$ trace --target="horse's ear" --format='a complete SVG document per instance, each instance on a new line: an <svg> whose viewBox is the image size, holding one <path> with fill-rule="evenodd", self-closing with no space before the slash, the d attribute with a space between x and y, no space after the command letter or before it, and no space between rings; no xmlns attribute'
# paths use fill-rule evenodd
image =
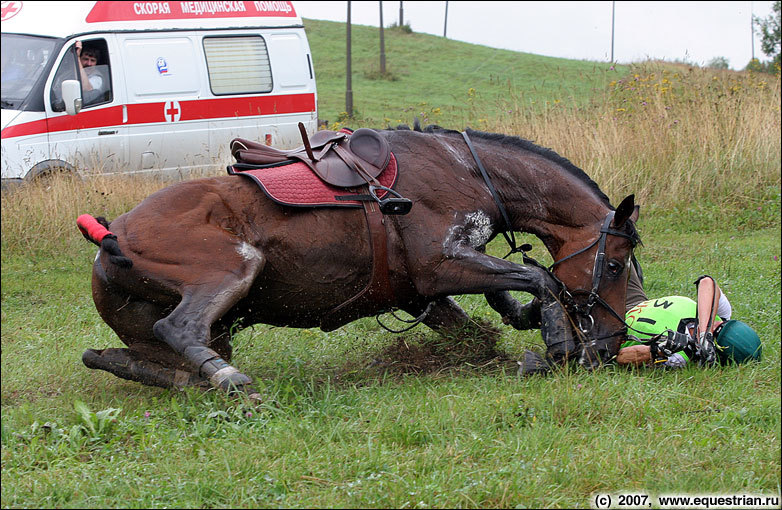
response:
<svg viewBox="0 0 782 510"><path fill-rule="evenodd" d="M634 204L634 196L632 193L622 201L615 211L614 222L615 227L621 227L629 218L635 222L637 221L639 215L640 207Z"/></svg>

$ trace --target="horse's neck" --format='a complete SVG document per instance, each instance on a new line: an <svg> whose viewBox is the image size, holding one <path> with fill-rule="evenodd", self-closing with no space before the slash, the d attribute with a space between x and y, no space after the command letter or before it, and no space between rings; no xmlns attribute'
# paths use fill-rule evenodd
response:
<svg viewBox="0 0 782 510"><path fill-rule="evenodd" d="M555 259L560 253L582 245L586 246L593 240L600 225L610 208L591 188L589 184L565 169L555 162L538 155L527 155L527 159L521 157L505 170L493 170L502 182L497 186L502 188L502 200L511 218L514 230L531 233L540 238Z"/></svg>

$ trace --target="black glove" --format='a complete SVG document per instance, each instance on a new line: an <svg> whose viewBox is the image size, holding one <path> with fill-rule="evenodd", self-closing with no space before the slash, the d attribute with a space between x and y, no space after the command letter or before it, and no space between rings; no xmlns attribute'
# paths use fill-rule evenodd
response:
<svg viewBox="0 0 782 510"><path fill-rule="evenodd" d="M657 346L657 350L666 357L670 356L674 353L682 351L687 347L690 341L686 334L668 329L660 334L653 337L654 342Z"/></svg>

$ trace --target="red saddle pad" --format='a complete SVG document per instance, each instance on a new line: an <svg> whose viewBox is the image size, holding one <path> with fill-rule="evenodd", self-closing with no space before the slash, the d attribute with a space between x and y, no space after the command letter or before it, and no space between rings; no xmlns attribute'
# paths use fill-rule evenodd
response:
<svg viewBox="0 0 782 510"><path fill-rule="evenodd" d="M345 199L339 200L336 196L345 197L352 195L367 195L367 189L364 185L356 188L344 188L333 186L324 182L305 164L300 162L282 164L248 169L237 168L235 164L228 167L228 173L232 175L243 175L255 181L269 198L278 203L285 205L303 207L362 207L361 201ZM396 160L392 153L388 166L378 175L377 180L381 185L392 189L396 183L398 172ZM377 191L378 198L383 198L388 192L381 190Z"/></svg>

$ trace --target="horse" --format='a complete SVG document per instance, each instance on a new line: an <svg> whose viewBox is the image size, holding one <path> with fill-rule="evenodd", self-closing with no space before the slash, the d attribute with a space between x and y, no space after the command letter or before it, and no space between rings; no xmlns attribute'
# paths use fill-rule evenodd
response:
<svg viewBox="0 0 782 510"><path fill-rule="evenodd" d="M615 209L594 181L565 157L522 138L467 129L463 132L416 124L413 129L403 126L376 131L389 145L400 170L394 190L414 203L408 214L381 216L381 240L368 234L368 218L361 209L289 207L268 199L249 179L229 175L178 182L150 195L134 208L110 222L89 217L81 233L101 247L92 268L92 296L100 316L128 348L88 349L81 358L86 366L149 385L165 387L200 385L258 397L249 377L231 364L231 335L256 323L297 328L321 327L327 332L357 319L399 308L438 332L447 332L467 324L470 318L451 296L482 293L504 321L520 330L540 326L551 359L560 363L571 358L591 371L614 358L627 331L624 312L630 257L640 239L635 228L639 210L630 194ZM542 241L554 261L549 269L538 263L519 263L486 254L485 246L501 233L516 252L514 232L532 233ZM373 291L355 301L361 289L371 287L377 264L377 242L388 244L382 262L387 264L385 298ZM509 291L529 292L534 300L522 305Z"/></svg>

